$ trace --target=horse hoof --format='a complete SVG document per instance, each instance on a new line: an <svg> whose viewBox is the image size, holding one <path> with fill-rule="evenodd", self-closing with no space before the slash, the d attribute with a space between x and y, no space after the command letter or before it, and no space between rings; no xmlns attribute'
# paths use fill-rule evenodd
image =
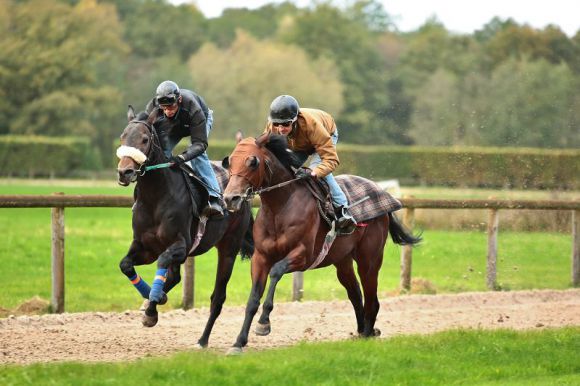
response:
<svg viewBox="0 0 580 386"><path fill-rule="evenodd" d="M194 350L197 351L205 350L206 347L198 343L196 343L193 347Z"/></svg>
<svg viewBox="0 0 580 386"><path fill-rule="evenodd" d="M238 347L231 347L226 353L227 356L238 356L242 354L242 349Z"/></svg>
<svg viewBox="0 0 580 386"><path fill-rule="evenodd" d="M163 305L167 303L168 299L167 295L164 293L163 293L161 298L158 303L159 305Z"/></svg>
<svg viewBox="0 0 580 386"><path fill-rule="evenodd" d="M144 314L142 319L142 323L144 327L152 327L156 325L158 321L158 316L157 314L150 316L146 314Z"/></svg>
<svg viewBox="0 0 580 386"><path fill-rule="evenodd" d="M376 328L374 328L372 332L368 333L363 332L359 332L359 337L362 338L367 338L378 337L382 334L381 333L380 329Z"/></svg>
<svg viewBox="0 0 580 386"><path fill-rule="evenodd" d="M260 336L264 336L268 335L271 331L271 327L270 323L264 324L258 323L255 329L255 334Z"/></svg>

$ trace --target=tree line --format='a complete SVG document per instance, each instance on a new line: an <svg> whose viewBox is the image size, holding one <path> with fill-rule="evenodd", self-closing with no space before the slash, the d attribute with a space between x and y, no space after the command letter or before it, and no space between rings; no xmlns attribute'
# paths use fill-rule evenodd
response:
<svg viewBox="0 0 580 386"><path fill-rule="evenodd" d="M417 30L402 34L388 11L376 0L354 0L340 6L330 1L318 1L303 9L291 3L269 4L257 9L226 9L220 17L208 19L193 4L173 5L164 0L4 0L0 4L0 134L63 136L87 136L108 161L116 139L124 127L127 103L143 109L158 83L168 78L201 94L216 114L212 138L230 139L238 129L249 135L258 135L264 126L270 101L282 92L296 96L303 106L325 109L336 117L342 142L373 144L464 146L510 146L556 148L578 148L580 144L580 50L580 30L570 38L556 25L539 29L495 17L473 34L452 34L438 19L429 19Z"/></svg>

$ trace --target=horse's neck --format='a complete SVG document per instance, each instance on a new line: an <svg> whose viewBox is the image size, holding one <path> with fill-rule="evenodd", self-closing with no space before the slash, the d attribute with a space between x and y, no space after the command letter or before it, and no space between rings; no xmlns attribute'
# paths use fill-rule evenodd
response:
<svg viewBox="0 0 580 386"><path fill-rule="evenodd" d="M148 172L138 179L138 185L136 188L136 195L135 199L145 203L157 204L162 200L170 197L170 191L177 188L175 181L175 174L169 170L161 169Z"/></svg>
<svg viewBox="0 0 580 386"><path fill-rule="evenodd" d="M301 181L296 181L261 194L260 199L263 206L273 213L281 213L287 210L300 211L307 207L308 202L314 202L314 197L307 188L305 183ZM272 177L267 187L274 187L279 184L287 182L295 177L286 169L281 165L278 167L273 167L272 172Z"/></svg>

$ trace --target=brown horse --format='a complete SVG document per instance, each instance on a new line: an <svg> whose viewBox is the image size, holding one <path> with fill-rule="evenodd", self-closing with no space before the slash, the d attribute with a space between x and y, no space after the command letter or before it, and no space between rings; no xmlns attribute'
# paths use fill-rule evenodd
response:
<svg viewBox="0 0 580 386"><path fill-rule="evenodd" d="M271 281L257 332L261 336L270 332L269 315L273 308L273 298L276 284L285 273L332 265L336 267L338 280L345 287L355 312L358 334L363 337L379 336L380 331L374 327L379 307L377 294L378 276L383 257L383 251L389 231L394 242L398 244L416 244L421 240L407 232L390 212L368 220L349 235L343 235L336 238L324 256L322 251L328 240L329 226L318 209L318 200L309 188L307 181L295 179L292 166L297 166L294 154L288 150L286 137L262 135L259 139L247 138L238 143L231 156L223 160L223 166L230 169L230 179L224 193L224 199L230 211L236 211L243 207L245 200L258 190L261 198L261 207L254 224L255 249L251 259L252 286L241 331L229 353L240 352L247 343L250 326L259 306L269 273ZM364 295L364 306L360 288L353 266L355 260Z"/></svg>
<svg viewBox="0 0 580 386"><path fill-rule="evenodd" d="M190 171L171 166L163 152L154 124L156 116L140 113L137 117L131 106L128 112L129 122L121 136L121 147L116 151L120 159L118 166L118 182L125 187L136 180L132 221L133 239L126 256L121 260L120 269L133 284L142 297L149 300L143 319L143 326L152 327L158 322L157 305L167 303L167 294L180 280L180 265L184 263L187 257L201 255L215 246L218 252L218 263L214 289L211 296L210 315L205 328L198 342L201 347L207 346L210 333L226 298L226 290L238 251L245 257L253 253L252 227L253 221L250 204L245 204L238 213L229 213L222 219L204 217L200 210L208 200L207 189L187 175ZM150 287L135 271L135 266L152 263L157 261L157 273ZM213 166L217 175L226 174L222 168Z"/></svg>

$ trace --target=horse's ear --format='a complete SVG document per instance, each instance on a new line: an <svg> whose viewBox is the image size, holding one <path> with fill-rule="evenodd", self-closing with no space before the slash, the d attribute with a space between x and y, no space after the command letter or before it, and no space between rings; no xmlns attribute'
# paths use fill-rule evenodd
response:
<svg viewBox="0 0 580 386"><path fill-rule="evenodd" d="M136 116L135 113L134 109L132 105L128 105L127 117L129 122L133 120L135 117Z"/></svg>
<svg viewBox="0 0 580 386"><path fill-rule="evenodd" d="M268 132L261 135L256 139L255 143L260 147L264 146L265 144L269 143L271 133L268 133Z"/></svg>
<svg viewBox="0 0 580 386"><path fill-rule="evenodd" d="M226 169L229 169L230 163L229 156L227 156L223 158L222 163L222 167Z"/></svg>
<svg viewBox="0 0 580 386"><path fill-rule="evenodd" d="M241 130L238 130L235 135L235 137L236 143L237 143L241 142L243 138L243 134Z"/></svg>
<svg viewBox="0 0 580 386"><path fill-rule="evenodd" d="M147 122L152 125L153 125L156 120L158 116L158 109L154 109L149 115L147 119Z"/></svg>

